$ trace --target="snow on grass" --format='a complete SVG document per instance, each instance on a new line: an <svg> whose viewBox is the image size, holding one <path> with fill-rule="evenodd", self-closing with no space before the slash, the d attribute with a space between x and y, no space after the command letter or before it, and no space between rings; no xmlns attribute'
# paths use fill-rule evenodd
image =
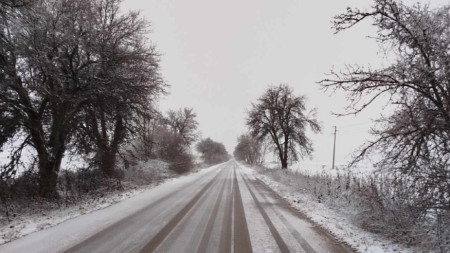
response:
<svg viewBox="0 0 450 253"><path fill-rule="evenodd" d="M312 176L317 175L321 175L325 173L329 176L335 177L339 174L344 175L350 172L353 176L364 177L373 173L377 169L367 162L358 164L358 168L349 168L348 166L344 165L335 166L335 168L331 168L331 166L326 166L324 165L320 166L317 164L302 162L295 162L289 166L289 170L293 172L297 172L306 175L310 175ZM279 161L263 163L263 167L271 169L281 169Z"/></svg>
<svg viewBox="0 0 450 253"><path fill-rule="evenodd" d="M11 222L0 227L0 245L14 240L34 232L42 230L56 225L69 219L107 207L113 204L136 195L149 188L153 187L155 184L139 187L134 187L121 192L108 193L106 196L98 198L85 200L75 205L64 206L64 205L56 209L45 211L41 211L33 214L29 213L15 217Z"/></svg>
<svg viewBox="0 0 450 253"><path fill-rule="evenodd" d="M394 243L375 234L368 232L353 224L351 214L356 210L338 210L317 201L317 199L307 192L300 191L293 186L283 184L282 179L278 177L276 181L271 177L258 172L258 170L241 165L244 171L251 176L261 181L285 199L295 208L304 214L314 222L328 231L335 236L337 240L344 242L359 252L375 253L384 252L400 252L405 253L419 251L416 249L412 249L405 246Z"/></svg>
<svg viewBox="0 0 450 253"><path fill-rule="evenodd" d="M29 210L23 210L15 217L11 217L12 221L4 224L0 224L0 245L22 237L31 233L49 228L75 217L105 208L123 200L137 195L148 189L152 188L164 181L177 176L177 174L168 169L168 164L162 161L156 160L150 160L144 162L142 161L128 170L124 172L123 191L116 191L106 192L101 196L86 196L86 198L73 204L61 204L52 209L39 209L31 206ZM3 211L0 215L0 220L6 220L6 217L2 217Z"/></svg>
<svg viewBox="0 0 450 253"><path fill-rule="evenodd" d="M157 180L157 181L164 180L170 178L176 177L177 173L168 169L170 165L166 162L159 160L150 160L146 161L139 161L133 166L129 169L124 171L124 180L132 182L138 185L145 185L149 182Z"/></svg>

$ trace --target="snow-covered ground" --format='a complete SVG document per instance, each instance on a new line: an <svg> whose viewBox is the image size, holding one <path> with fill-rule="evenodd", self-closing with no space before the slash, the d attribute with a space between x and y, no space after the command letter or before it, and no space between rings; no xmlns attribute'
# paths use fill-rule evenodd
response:
<svg viewBox="0 0 450 253"><path fill-rule="evenodd" d="M15 217L12 217L12 221L4 224L0 224L0 245L22 237L31 233L49 228L72 218L98 210L105 208L123 200L137 195L177 176L176 174L168 169L168 164L158 160L151 160L144 162L139 162L129 170L125 171L124 180L122 184L125 190L121 191L104 192L104 196L98 197L91 197L87 196L86 199L74 204L61 204L58 208L47 210L42 210L32 209L23 211ZM6 217L1 217L4 213L0 213L0 220Z"/></svg>
<svg viewBox="0 0 450 253"><path fill-rule="evenodd" d="M35 253L54 252L63 252L73 245L76 245L83 241L125 219L132 219L139 211L146 210L150 203L166 198L175 192L181 192L186 190L186 186L195 185L194 189L203 186L215 176L219 170L216 169L223 165L221 164L196 171L176 178L168 179L163 183L150 189L143 190L141 194L137 194L133 197L128 198L106 208L99 210L67 220L56 226L29 235L9 243L0 246L0 252L31 252ZM131 245L136 246L131 236L126 240L130 240ZM141 229L155 229L151 226L145 226ZM116 249L116 251L101 251L104 252L121 252ZM151 218L155 216L143 216L149 218ZM138 225L142 225L138 220ZM134 229L131 233L136 233ZM165 212L160 209L159 212ZM191 187L190 191L194 190Z"/></svg>
<svg viewBox="0 0 450 253"><path fill-rule="evenodd" d="M293 187L278 182L266 175L259 173L258 170L242 165L242 168L249 174L261 181L288 201L295 208L307 216L313 221L331 233L339 240L348 244L359 252L379 253L380 252L417 252L418 250L394 243L375 234L365 231L352 223L351 214L351 210L337 210L317 201L313 196L305 192L296 191Z"/></svg>
<svg viewBox="0 0 450 253"><path fill-rule="evenodd" d="M150 185L130 188L121 192L110 193L103 197L95 199L86 200L76 205L62 206L56 209L48 211L42 211L37 213L14 217L11 222L0 227L0 245L14 240L34 232L49 228L65 221L69 219L107 207L113 204L136 195L147 189L154 187L155 183Z"/></svg>
<svg viewBox="0 0 450 253"><path fill-rule="evenodd" d="M289 165L289 170L294 172L298 172L305 175L321 175L325 173L329 176L336 177L338 174L343 175L350 172L354 176L359 176L364 177L371 174L377 170L374 166L367 162L363 163L363 162L359 163L357 168L349 168L348 165L336 165L334 169L327 165L321 165L313 163L299 161ZM270 161L272 162L267 162L263 164L264 167L272 169L280 169L280 161Z"/></svg>

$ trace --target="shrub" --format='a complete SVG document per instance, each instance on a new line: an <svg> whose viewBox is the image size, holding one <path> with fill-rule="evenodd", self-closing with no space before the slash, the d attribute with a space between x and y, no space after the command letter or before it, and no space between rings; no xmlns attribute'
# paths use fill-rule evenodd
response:
<svg viewBox="0 0 450 253"><path fill-rule="evenodd" d="M450 213L442 210L430 209L424 209L419 201L418 193L411 191L406 178L391 174L376 173L365 175L349 172L339 173L332 175L325 171L317 175L306 171L286 171L271 169L261 168L260 172L271 177L275 181L288 186L294 191L308 194L315 198L317 202L322 203L347 213L352 217L355 224L364 229L387 237L395 241L409 245L422 247L426 251L432 250L443 252L450 250Z"/></svg>

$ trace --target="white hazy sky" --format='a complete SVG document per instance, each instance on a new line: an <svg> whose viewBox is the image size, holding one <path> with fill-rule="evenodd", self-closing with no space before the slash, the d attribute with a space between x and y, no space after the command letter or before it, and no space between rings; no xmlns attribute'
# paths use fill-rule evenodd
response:
<svg viewBox="0 0 450 253"><path fill-rule="evenodd" d="M330 165L332 157L333 125L338 126L336 164L342 164L348 160L352 152L370 137L367 133L370 126L370 119L376 118L381 112L381 106L374 106L360 116L334 117L331 112L342 112L346 104L345 97L341 94L324 93L316 82L324 78L326 74L333 66L336 70L349 63L369 64L373 66L381 66L384 57L375 41L366 37L375 34L375 29L369 21L337 35L333 34L331 20L334 15L344 12L347 6L365 9L372 4L372 0L323 0L319 1L303 0L229 0L225 1L211 0L193 0L189 1L175 0L127 0L122 4L125 9L141 10L146 19L152 23L151 39L161 54L161 71L166 81L171 85L169 95L160 100L160 109L164 111L184 107L192 107L197 113L202 137L209 137L225 144L229 154L233 152L237 137L246 131L245 120L250 104L262 94L269 85L288 83L298 94L306 95L308 99L308 106L318 108L318 118L322 122L323 130L322 134L311 136L314 142L315 151L313 159L303 162L312 166ZM449 2L444 0L433 0L430 6L438 6ZM408 0L403 3L410 4L418 1Z"/></svg>

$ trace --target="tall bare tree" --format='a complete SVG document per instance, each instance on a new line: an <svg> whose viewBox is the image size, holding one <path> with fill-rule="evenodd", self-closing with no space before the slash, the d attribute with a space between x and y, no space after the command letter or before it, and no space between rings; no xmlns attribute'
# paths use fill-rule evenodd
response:
<svg viewBox="0 0 450 253"><path fill-rule="evenodd" d="M313 150L311 141L306 135L306 131L308 127L314 132L320 132L321 128L315 116L315 110L306 113L305 96L295 96L292 89L286 85L282 84L278 86L271 87L259 98L257 103L252 104L252 109L248 112L247 125L250 129L251 135L261 140L267 136L272 140L272 144L276 150L281 163L282 169L287 169L289 159L296 160L301 156L307 156L311 154Z"/></svg>
<svg viewBox="0 0 450 253"><path fill-rule="evenodd" d="M15 153L25 146L30 145L35 149L38 159L40 182L39 192L41 196L50 197L56 196L56 181L62 158L74 129L75 122L81 107L88 100L90 92L90 73L96 60L92 53L91 40L93 33L88 28L92 17L91 4L87 1L35 1L32 8L28 8L21 14L7 21L4 31L9 47L9 69L6 82L2 82L1 96L2 110L7 111L11 118L16 118L15 132L24 134L23 142Z"/></svg>
<svg viewBox="0 0 450 253"><path fill-rule="evenodd" d="M56 185L62 159L67 148L73 141L74 134L79 130L80 122L86 122L85 128L89 125L85 115L95 115L101 122L102 115L108 116L114 128L97 128L109 135L111 129L122 129L127 127L123 115L129 115L125 108L131 100L125 95L128 91L132 94L142 92L137 99L142 102L155 83L152 74L157 68L153 52L140 40L146 31L137 13L117 15L117 11L120 1L112 0L44 0L35 2L19 14L9 10L13 14L2 20L2 42L8 45L6 54L8 65L2 77L0 93L0 108L2 116L8 119L8 127L1 139L7 139L20 134L24 136L18 150L13 151L15 161L19 158L20 150L27 145L33 147L38 158L39 176L39 194L44 197L57 197ZM11 163L4 168L10 171L15 163ZM131 103L135 111L143 109ZM147 76L139 71L149 71ZM119 136L123 134L123 130L117 131Z"/></svg>
<svg viewBox="0 0 450 253"><path fill-rule="evenodd" d="M180 135L183 139L185 144L189 146L195 141L198 136L196 132L197 131L198 123L196 120L196 115L192 108L183 108L176 111L172 110L168 110L166 118L166 123L170 128L174 134Z"/></svg>
<svg viewBox="0 0 450 253"><path fill-rule="evenodd" d="M334 30L338 32L348 29L369 18L378 29L376 40L392 55L396 55L396 60L388 67L377 69L359 66L348 66L346 70L339 73L332 72L331 77L320 82L324 88L339 89L347 92L350 102L346 114L358 114L379 97L388 98L393 108L392 114L381 117L372 131L376 139L363 147L355 162L359 161L372 153L382 153L382 159L378 162L379 167L388 169L397 175L401 184L410 186L415 193L410 196L415 206L450 210L448 194L450 190L450 52L450 4L431 11L427 5L406 6L399 1L389 0L375 0L372 8L366 11L349 8L346 13L336 16L334 20Z"/></svg>
<svg viewBox="0 0 450 253"><path fill-rule="evenodd" d="M148 23L140 17L138 12L131 12L121 15L119 9L121 0L103 0L98 2L95 10L97 19L95 25L98 25L99 51L99 64L96 76L100 85L108 88L108 92L98 92L83 108L83 120L80 125L81 140L84 144L91 145L96 154L96 162L105 174L109 176L114 176L116 156L122 143L129 137L135 133L140 120L151 117L152 111L152 102L160 95L164 93L165 85L159 73L158 56L153 46L149 46L145 34L148 29Z"/></svg>

